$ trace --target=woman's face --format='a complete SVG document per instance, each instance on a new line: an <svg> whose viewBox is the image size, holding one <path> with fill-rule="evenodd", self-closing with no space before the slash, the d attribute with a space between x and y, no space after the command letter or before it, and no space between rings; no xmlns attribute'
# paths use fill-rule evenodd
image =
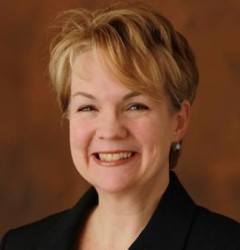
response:
<svg viewBox="0 0 240 250"><path fill-rule="evenodd" d="M168 160L169 156L169 151L172 143L181 139L185 131L183 124L185 111L181 111L174 113L171 111L167 102L164 98L158 103L148 96L140 94L129 89L119 82L103 69L100 62L92 51L88 51L83 53L74 63L71 78L71 99L69 107L70 137L70 143L72 158L77 170L86 180L97 188L97 190L107 192L127 192L131 189L143 187L147 188L162 182L168 180L169 166Z"/></svg>

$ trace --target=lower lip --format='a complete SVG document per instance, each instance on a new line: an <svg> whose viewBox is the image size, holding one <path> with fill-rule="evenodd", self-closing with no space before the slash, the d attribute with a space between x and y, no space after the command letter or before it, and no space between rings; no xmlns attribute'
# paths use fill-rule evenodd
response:
<svg viewBox="0 0 240 250"><path fill-rule="evenodd" d="M110 162L104 161L99 160L97 157L93 156L92 157L96 163L102 166L115 167L122 166L126 164L127 164L132 161L136 158L138 154L136 153L131 157L126 159L122 159Z"/></svg>

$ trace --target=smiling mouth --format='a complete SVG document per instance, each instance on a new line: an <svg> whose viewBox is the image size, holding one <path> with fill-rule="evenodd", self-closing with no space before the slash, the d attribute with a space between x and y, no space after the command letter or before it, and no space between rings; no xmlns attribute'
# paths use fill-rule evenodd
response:
<svg viewBox="0 0 240 250"><path fill-rule="evenodd" d="M97 159L104 162L113 162L123 160L129 159L135 155L135 152L122 152L118 153L98 153L94 154Z"/></svg>

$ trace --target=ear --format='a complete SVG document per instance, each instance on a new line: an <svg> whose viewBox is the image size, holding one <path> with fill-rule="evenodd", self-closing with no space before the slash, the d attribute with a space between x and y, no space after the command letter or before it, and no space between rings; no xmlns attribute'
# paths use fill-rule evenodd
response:
<svg viewBox="0 0 240 250"><path fill-rule="evenodd" d="M191 106L189 102L190 101L184 100L181 105L181 109L175 113L175 123L173 137L174 135L174 141L177 142L181 141L185 135L187 131L189 124L191 116Z"/></svg>

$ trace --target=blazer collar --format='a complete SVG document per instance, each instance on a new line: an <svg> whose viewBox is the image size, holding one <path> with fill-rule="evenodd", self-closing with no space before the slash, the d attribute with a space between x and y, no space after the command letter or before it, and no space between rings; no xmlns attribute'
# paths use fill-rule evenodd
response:
<svg viewBox="0 0 240 250"><path fill-rule="evenodd" d="M132 250L154 250L158 247L165 250L183 250L188 237L197 207L182 186L174 172L170 172L170 183L165 192L160 202L148 224L130 248Z"/></svg>
<svg viewBox="0 0 240 250"><path fill-rule="evenodd" d="M187 239L196 210L196 206L184 189L177 178L174 172L170 172L170 182L159 204L149 222L143 231L129 249L132 250L155 250L157 246L165 250L182 250ZM82 197L78 203L71 209L65 212L56 224L54 225L41 242L37 250L50 250L54 249L63 250L67 250L72 249L77 237L79 226L83 223L88 211L98 203L98 196L96 191L94 188L90 188Z"/></svg>
<svg viewBox="0 0 240 250"><path fill-rule="evenodd" d="M57 222L50 230L43 239L37 249L38 250L51 250L55 249L62 250L69 250L73 249L75 243L78 236L79 226L83 224L86 217L90 209L97 205L98 201L98 196L96 190L92 187L84 194L76 205L72 208L63 213L61 218Z"/></svg>

